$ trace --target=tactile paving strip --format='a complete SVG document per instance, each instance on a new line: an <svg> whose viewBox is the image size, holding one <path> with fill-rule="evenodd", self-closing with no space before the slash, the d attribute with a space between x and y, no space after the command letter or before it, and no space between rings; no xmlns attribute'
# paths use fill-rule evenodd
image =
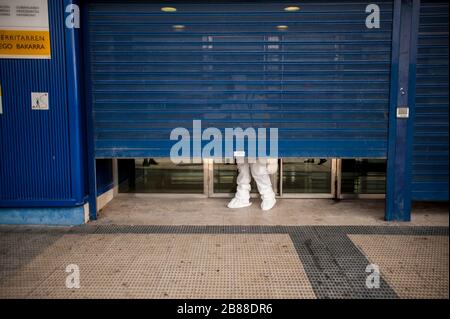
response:
<svg viewBox="0 0 450 319"><path fill-rule="evenodd" d="M67 297L76 298L315 298L384 298L411 297L402 291L388 274L382 272L381 284L378 289L369 289L365 286L366 266L374 261L371 254L353 243L349 236L365 236L376 241L376 236L396 236L400 238L411 236L446 237L448 251L448 227L366 226L220 226L101 225L89 224L78 227L0 227L0 297L57 298ZM65 266L71 262L80 266L82 288L73 290L65 288ZM439 258L441 252L434 247L442 242L434 242L427 248L439 267L445 267L445 261ZM431 290L424 293L421 297L448 295L448 288L440 288L431 284ZM389 256L399 254L395 251L377 250L378 255L390 260ZM428 278L438 279L427 273L435 269L426 266L423 270ZM447 281L448 285L448 257L447 253ZM404 249L400 244L396 249Z"/></svg>
<svg viewBox="0 0 450 319"><path fill-rule="evenodd" d="M71 244L75 235L64 235L29 263L17 274L2 284L1 297L60 298L183 298L316 298L303 267L297 257L295 249L288 235L283 234L99 234L89 234L79 238L80 245ZM65 284L67 274L64 267L69 264L79 265L81 284L81 289L66 289Z"/></svg>
<svg viewBox="0 0 450 319"><path fill-rule="evenodd" d="M388 235L348 235L355 244L367 257L371 262L379 266L379 270L383 277L401 298L449 298L448 290L449 286L449 241L448 236L410 236Z"/></svg>

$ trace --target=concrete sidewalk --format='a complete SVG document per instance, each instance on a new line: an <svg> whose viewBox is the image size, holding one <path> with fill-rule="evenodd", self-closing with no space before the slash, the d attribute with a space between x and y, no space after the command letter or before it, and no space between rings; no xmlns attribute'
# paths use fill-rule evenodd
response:
<svg viewBox="0 0 450 319"><path fill-rule="evenodd" d="M331 199L278 199L276 206L271 210L266 212L260 211L260 198L252 198L252 205L246 208L238 209L227 209L228 198L201 198L190 195L180 195L118 194L99 214L99 219L95 222L101 224L154 225L269 225L273 226L282 225L382 225L390 226L403 225L438 226L449 226L448 203L415 203L411 222L406 223L384 222L384 200L349 200L335 201Z"/></svg>
<svg viewBox="0 0 450 319"><path fill-rule="evenodd" d="M285 225L270 225L272 220L264 219L265 223L256 224L255 216L260 215L259 211L248 211L241 221L233 219L236 224L220 224L176 225L175 218L169 218L166 223L142 223L157 219L151 214L160 214L164 208L144 210L142 198L129 207L131 201L116 200L106 208L98 221L77 227L0 226L0 298L318 298L448 298L448 212L446 220L441 205L435 208L436 216L430 206L422 207L422 226L405 223L385 225L378 217L371 217L357 226L343 225L345 219L339 219L339 212L349 218L352 204L341 202L339 211L321 211L320 215L325 219L333 213L336 217L332 221L342 221L342 225L292 225L294 218L286 219ZM74 266L79 270L80 288L67 288L66 280ZM195 215L194 221L198 221L205 210L189 211L196 205L184 203L186 210ZM375 281L367 281L368 276L374 275L375 266L381 274L378 289ZM212 215L222 212L219 206L225 200L219 200L204 205L218 205ZM359 212L367 214L379 203L369 204ZM308 216L302 208L303 220L312 220L314 214ZM318 201L315 206L325 208L328 203ZM286 204L285 200L278 208L278 215ZM354 209L366 205L358 202ZM162 205L171 206L163 200Z"/></svg>

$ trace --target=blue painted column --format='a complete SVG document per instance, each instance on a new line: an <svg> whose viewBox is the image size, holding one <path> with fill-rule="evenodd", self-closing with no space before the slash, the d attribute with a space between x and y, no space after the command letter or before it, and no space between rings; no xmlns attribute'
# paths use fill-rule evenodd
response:
<svg viewBox="0 0 450 319"><path fill-rule="evenodd" d="M389 131L387 177L386 205L385 220L390 221L410 221L411 217L412 156L413 140L413 126L415 99L416 63L420 0L395 0L394 5L391 78L391 89L389 119Z"/></svg>
<svg viewBox="0 0 450 319"><path fill-rule="evenodd" d="M67 104L69 116L69 122L71 163L71 186L73 197L77 200L78 204L84 204L86 200L86 196L85 181L87 177L85 161L86 136L85 135L85 121L82 78L81 72L82 68L81 39L79 28L65 22L66 20L73 11L72 5L77 5L77 2L72 0L64 0L64 12L60 12L64 17L63 22L65 25L65 57L67 72L67 85L68 99Z"/></svg>
<svg viewBox="0 0 450 319"><path fill-rule="evenodd" d="M87 150L87 156L88 188L89 195L88 199L89 205L89 220L97 220L97 188L96 165L94 135L94 122L92 102L92 90L89 47L88 41L89 37L89 30L87 21L89 12L88 7L88 1L83 1L80 4L81 22L81 29L83 40L83 54L85 91L86 118ZM77 0L76 2L81 2Z"/></svg>

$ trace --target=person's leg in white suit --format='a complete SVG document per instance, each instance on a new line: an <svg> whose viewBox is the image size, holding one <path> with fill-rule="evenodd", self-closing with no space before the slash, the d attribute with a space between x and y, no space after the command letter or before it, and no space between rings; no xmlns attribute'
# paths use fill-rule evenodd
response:
<svg viewBox="0 0 450 319"><path fill-rule="evenodd" d="M262 210L269 210L276 204L275 194L272 188L272 186L268 171L267 170L267 164L258 161L255 163L250 164L251 173L255 181L262 200L261 206Z"/></svg>
<svg viewBox="0 0 450 319"><path fill-rule="evenodd" d="M250 197L250 192L251 188L250 184L252 175L255 180L262 200L261 207L264 210L269 210L276 204L275 194L273 191L269 175L267 171L266 163L262 163L258 162L249 164L247 162L243 163L238 163L238 167L239 173L237 179L237 191L235 196L228 205L229 208L239 208L251 206Z"/></svg>
<svg viewBox="0 0 450 319"><path fill-rule="evenodd" d="M229 202L228 207L231 208L238 208L247 207L251 205L250 198L250 192L251 188L250 183L251 182L250 167L246 161L245 163L238 163L237 166L238 170L237 183L237 191L234 198Z"/></svg>

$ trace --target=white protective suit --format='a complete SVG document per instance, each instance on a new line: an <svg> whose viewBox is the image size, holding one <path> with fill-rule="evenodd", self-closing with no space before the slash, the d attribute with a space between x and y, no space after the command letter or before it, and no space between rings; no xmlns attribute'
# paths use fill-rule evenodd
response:
<svg viewBox="0 0 450 319"><path fill-rule="evenodd" d="M250 184L252 175L255 181L262 200L261 207L264 210L269 210L276 204L275 194L272 188L271 179L270 181L269 173L274 173L277 168L276 162L270 161L267 162L258 160L254 163L250 163L246 162L237 164L239 172L237 179L237 191L234 198L229 202L228 207L231 208L239 208L246 207L251 205L250 198L250 192L251 188Z"/></svg>

